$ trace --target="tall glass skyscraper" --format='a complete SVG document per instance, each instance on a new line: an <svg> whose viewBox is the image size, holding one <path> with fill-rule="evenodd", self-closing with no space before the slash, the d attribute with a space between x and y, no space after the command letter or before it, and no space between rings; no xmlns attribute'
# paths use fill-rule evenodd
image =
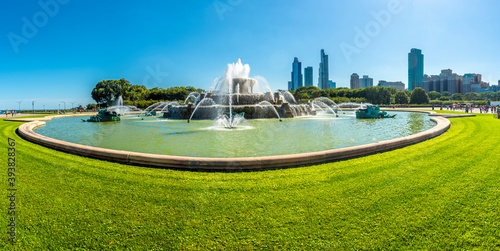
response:
<svg viewBox="0 0 500 251"><path fill-rule="evenodd" d="M305 80L304 83L306 87L311 86L313 86L313 67L309 66L304 69L304 76Z"/></svg>
<svg viewBox="0 0 500 251"><path fill-rule="evenodd" d="M359 89L360 87L360 79L358 74L354 73L351 75L350 82L350 89Z"/></svg>
<svg viewBox="0 0 500 251"><path fill-rule="evenodd" d="M325 54L324 49L322 49L321 52L321 62L319 66L319 72L318 87L321 89L328 89L330 88L329 79L328 60L328 55Z"/></svg>
<svg viewBox="0 0 500 251"><path fill-rule="evenodd" d="M424 55L423 55L421 50L413 48L408 55L408 90L410 90L411 91L417 87L423 87L424 65Z"/></svg>
<svg viewBox="0 0 500 251"><path fill-rule="evenodd" d="M360 88L364 88L373 86L373 78L371 78L367 75L363 75L363 78L359 79L360 82L359 87Z"/></svg>
<svg viewBox="0 0 500 251"><path fill-rule="evenodd" d="M301 63L296 56L294 59L294 62L292 63L291 82L291 87L293 87L289 90L297 90L298 88L303 86L303 79Z"/></svg>

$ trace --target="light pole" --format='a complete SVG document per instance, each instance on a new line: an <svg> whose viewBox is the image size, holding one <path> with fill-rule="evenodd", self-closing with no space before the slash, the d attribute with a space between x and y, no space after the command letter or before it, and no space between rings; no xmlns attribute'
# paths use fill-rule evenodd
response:
<svg viewBox="0 0 500 251"><path fill-rule="evenodd" d="M32 101L32 104L33 114L35 114L34 105L35 101Z"/></svg>
<svg viewBox="0 0 500 251"><path fill-rule="evenodd" d="M17 101L18 103L18 113L20 110L20 103L23 101Z"/></svg>
<svg viewBox="0 0 500 251"><path fill-rule="evenodd" d="M67 103L65 101L61 101L64 105L64 112L66 109L65 104Z"/></svg>
<svg viewBox="0 0 500 251"><path fill-rule="evenodd" d="M43 105L43 110L45 114L45 105Z"/></svg>
<svg viewBox="0 0 500 251"><path fill-rule="evenodd" d="M57 105L59 105L58 112L57 114L60 114L60 104Z"/></svg>
<svg viewBox="0 0 500 251"><path fill-rule="evenodd" d="M74 110L74 103L76 102L69 102L72 104L71 109Z"/></svg>

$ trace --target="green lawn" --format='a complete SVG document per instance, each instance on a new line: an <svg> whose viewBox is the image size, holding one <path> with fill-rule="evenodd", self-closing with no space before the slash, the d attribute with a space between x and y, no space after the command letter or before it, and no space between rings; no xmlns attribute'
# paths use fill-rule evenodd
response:
<svg viewBox="0 0 500 251"><path fill-rule="evenodd" d="M500 122L491 115L477 115L477 117L452 119L452 128L444 135L422 143L385 153L339 162L283 170L242 173L212 173L188 172L122 165L58 152L22 140L13 132L21 123L0 121L0 149L1 163L7 163L7 136L17 140L17 242L14 247L20 250L75 249L155 249L159 250L254 249L325 249L329 250L348 249L476 249L487 250L500 249ZM4 213L1 249L12 249L7 233L7 197L2 195L0 206ZM2 185L5 196L7 187L6 164L4 164Z"/></svg>

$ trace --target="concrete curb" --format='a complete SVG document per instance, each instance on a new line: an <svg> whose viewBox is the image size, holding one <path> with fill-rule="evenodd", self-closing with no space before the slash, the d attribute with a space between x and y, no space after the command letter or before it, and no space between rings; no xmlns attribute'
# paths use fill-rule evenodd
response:
<svg viewBox="0 0 500 251"><path fill-rule="evenodd" d="M114 150L82 145L63 141L43 136L38 134L33 131L37 127L46 125L44 121L34 121L23 124L17 129L17 133L23 138L34 143L54 149L77 155L99 159L122 163L147 166L185 170L216 171L242 171L261 170L285 168L316 164L348 159L364 156L387 151L418 143L433 138L442 134L450 128L450 121L444 117L438 116L430 119L438 124L429 130L401 138L389 140L358 146L307 153L284 155L257 157L233 158L218 158L188 157L141 153L135 152Z"/></svg>

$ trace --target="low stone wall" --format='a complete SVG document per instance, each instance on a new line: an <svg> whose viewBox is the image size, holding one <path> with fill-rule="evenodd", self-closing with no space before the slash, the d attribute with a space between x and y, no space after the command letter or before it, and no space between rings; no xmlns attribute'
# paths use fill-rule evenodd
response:
<svg viewBox="0 0 500 251"><path fill-rule="evenodd" d="M23 138L29 141L51 148L77 155L117 162L122 163L138 165L186 170L219 171L241 171L260 170L295 167L335 161L359 157L392 150L421 142L433 138L442 134L450 128L450 121L442 117L434 117L430 119L437 123L436 126L426 131L405 137L363 145L339 149L335 149L308 153L259 157L237 158L217 158L187 157L151 154L114 150L76 144L54 139L37 134L33 130L38 127L45 125L45 122L37 121L23 124L18 128L17 133Z"/></svg>

